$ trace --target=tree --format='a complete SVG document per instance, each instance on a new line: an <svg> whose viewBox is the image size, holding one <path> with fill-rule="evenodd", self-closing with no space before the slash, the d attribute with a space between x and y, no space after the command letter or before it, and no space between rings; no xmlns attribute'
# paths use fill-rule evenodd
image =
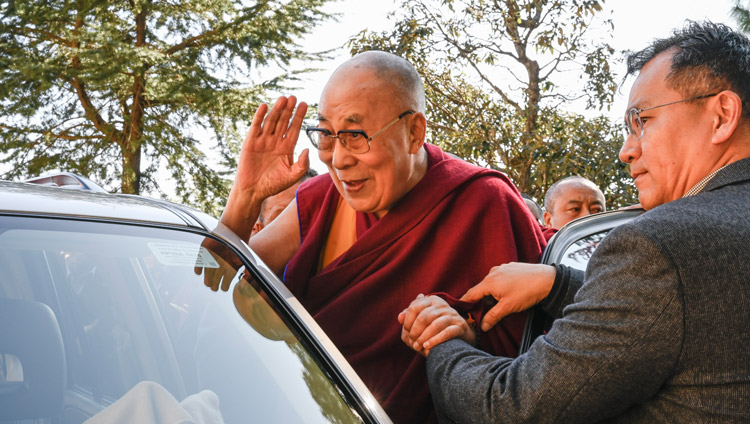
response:
<svg viewBox="0 0 750 424"><path fill-rule="evenodd" d="M317 22L331 17L320 9L327 0L166 0L4 0L0 2L0 160L13 168L2 176L8 179L37 175L48 169L64 169L90 176L114 191L119 183L121 193L164 192L156 178L160 166L172 176L180 200L215 213L228 192L227 169L233 169L241 129L251 120L253 110L268 92L293 82L296 74L282 71L294 60L311 61L322 56L303 52L295 40L311 31ZM206 140L215 140L214 153L220 162L219 170L210 167ZM267 81L257 81L259 69L274 69L279 76Z"/></svg>
<svg viewBox="0 0 750 424"><path fill-rule="evenodd" d="M588 42L586 37L594 25L606 30L613 28L610 20L597 18L604 1L582 0L410 0L403 3L399 12L392 15L396 22L393 31L379 34L363 32L349 43L352 53L372 49L386 50L401 55L414 63L424 80L428 102L427 110L431 141L467 160L505 172L522 191L540 200L553 182L566 176L581 175L591 179L603 188L610 207L636 203L634 187L624 164L619 162L618 153L622 140L621 124L611 122L603 116L588 118L564 109L577 101L591 110L609 108L617 87L610 66L615 51L608 44ZM560 80L571 75L579 75L578 90L573 93L564 91Z"/></svg>
<svg viewBox="0 0 750 424"><path fill-rule="evenodd" d="M731 11L731 15L737 23L740 30L747 33L750 33L750 3L742 0L736 0L734 5ZM745 5L747 2L747 6Z"/></svg>

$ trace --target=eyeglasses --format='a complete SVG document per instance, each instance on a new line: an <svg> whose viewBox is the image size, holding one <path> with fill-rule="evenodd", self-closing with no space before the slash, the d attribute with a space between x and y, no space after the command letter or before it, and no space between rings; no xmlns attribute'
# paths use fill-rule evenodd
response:
<svg viewBox="0 0 750 424"><path fill-rule="evenodd" d="M341 145L353 153L360 154L370 151L370 141L393 125L407 115L415 113L413 110L407 110L388 123L381 129L371 136L369 136L362 130L340 130L334 136L329 130L322 128L310 127L306 128L306 133L313 145L319 150L324 151L328 151L333 149L334 139L338 139Z"/></svg>
<svg viewBox="0 0 750 424"><path fill-rule="evenodd" d="M644 123L639 113L650 110L680 103L692 101L715 96L720 93L714 93L671 102L643 109L632 108L626 113L625 120L625 139L632 135L637 137L636 140L640 140L644 133Z"/></svg>

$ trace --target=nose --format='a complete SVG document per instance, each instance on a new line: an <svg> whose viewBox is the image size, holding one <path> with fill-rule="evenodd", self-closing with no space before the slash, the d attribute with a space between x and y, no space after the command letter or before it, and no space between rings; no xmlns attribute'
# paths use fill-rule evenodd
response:
<svg viewBox="0 0 750 424"><path fill-rule="evenodd" d="M640 146L640 141L633 134L629 134L625 139L623 144L619 152L619 159L623 162L630 164L631 162L639 157L641 153Z"/></svg>
<svg viewBox="0 0 750 424"><path fill-rule="evenodd" d="M331 153L332 157L332 164L334 168L340 169L344 169L353 165L356 163L356 159L353 154L346 148L341 144L340 140L334 139Z"/></svg>

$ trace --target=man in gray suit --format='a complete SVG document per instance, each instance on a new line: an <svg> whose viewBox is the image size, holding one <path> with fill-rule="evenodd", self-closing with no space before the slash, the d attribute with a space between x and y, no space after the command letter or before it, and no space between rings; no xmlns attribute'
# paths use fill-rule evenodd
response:
<svg viewBox="0 0 750 424"><path fill-rule="evenodd" d="M683 29L628 58L628 74L638 74L630 93L626 119L628 133L619 157L629 164L646 214L610 232L595 251L581 284L576 273L558 266L555 284L543 303L557 319L548 333L535 341L528 352L515 359L491 356L471 346L473 331L438 298L418 297L398 318L404 325L403 340L427 356L427 370L433 398L443 422L636 422L750 422L750 156L750 40L724 25L691 22Z"/></svg>

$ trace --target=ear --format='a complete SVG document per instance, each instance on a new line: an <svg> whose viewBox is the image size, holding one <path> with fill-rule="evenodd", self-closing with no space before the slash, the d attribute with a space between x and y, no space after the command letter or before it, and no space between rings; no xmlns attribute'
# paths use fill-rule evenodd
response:
<svg viewBox="0 0 750 424"><path fill-rule="evenodd" d="M256 234L264 228L264 224L259 221L261 220L257 220L253 227L252 232L251 234L254 235Z"/></svg>
<svg viewBox="0 0 750 424"><path fill-rule="evenodd" d="M410 133L410 153L415 154L420 151L424 144L426 135L426 119L423 113L418 112L413 115L411 128Z"/></svg>
<svg viewBox="0 0 750 424"><path fill-rule="evenodd" d="M718 94L713 102L709 103L713 106L711 110L714 113L712 131L712 138L711 142L714 144L720 144L725 142L730 139L735 132L741 119L742 107L742 102L739 95L731 91L725 90Z"/></svg>
<svg viewBox="0 0 750 424"><path fill-rule="evenodd" d="M551 227L551 222L552 216L550 212L546 211L545 211L543 215L544 222L544 226L547 227Z"/></svg>

